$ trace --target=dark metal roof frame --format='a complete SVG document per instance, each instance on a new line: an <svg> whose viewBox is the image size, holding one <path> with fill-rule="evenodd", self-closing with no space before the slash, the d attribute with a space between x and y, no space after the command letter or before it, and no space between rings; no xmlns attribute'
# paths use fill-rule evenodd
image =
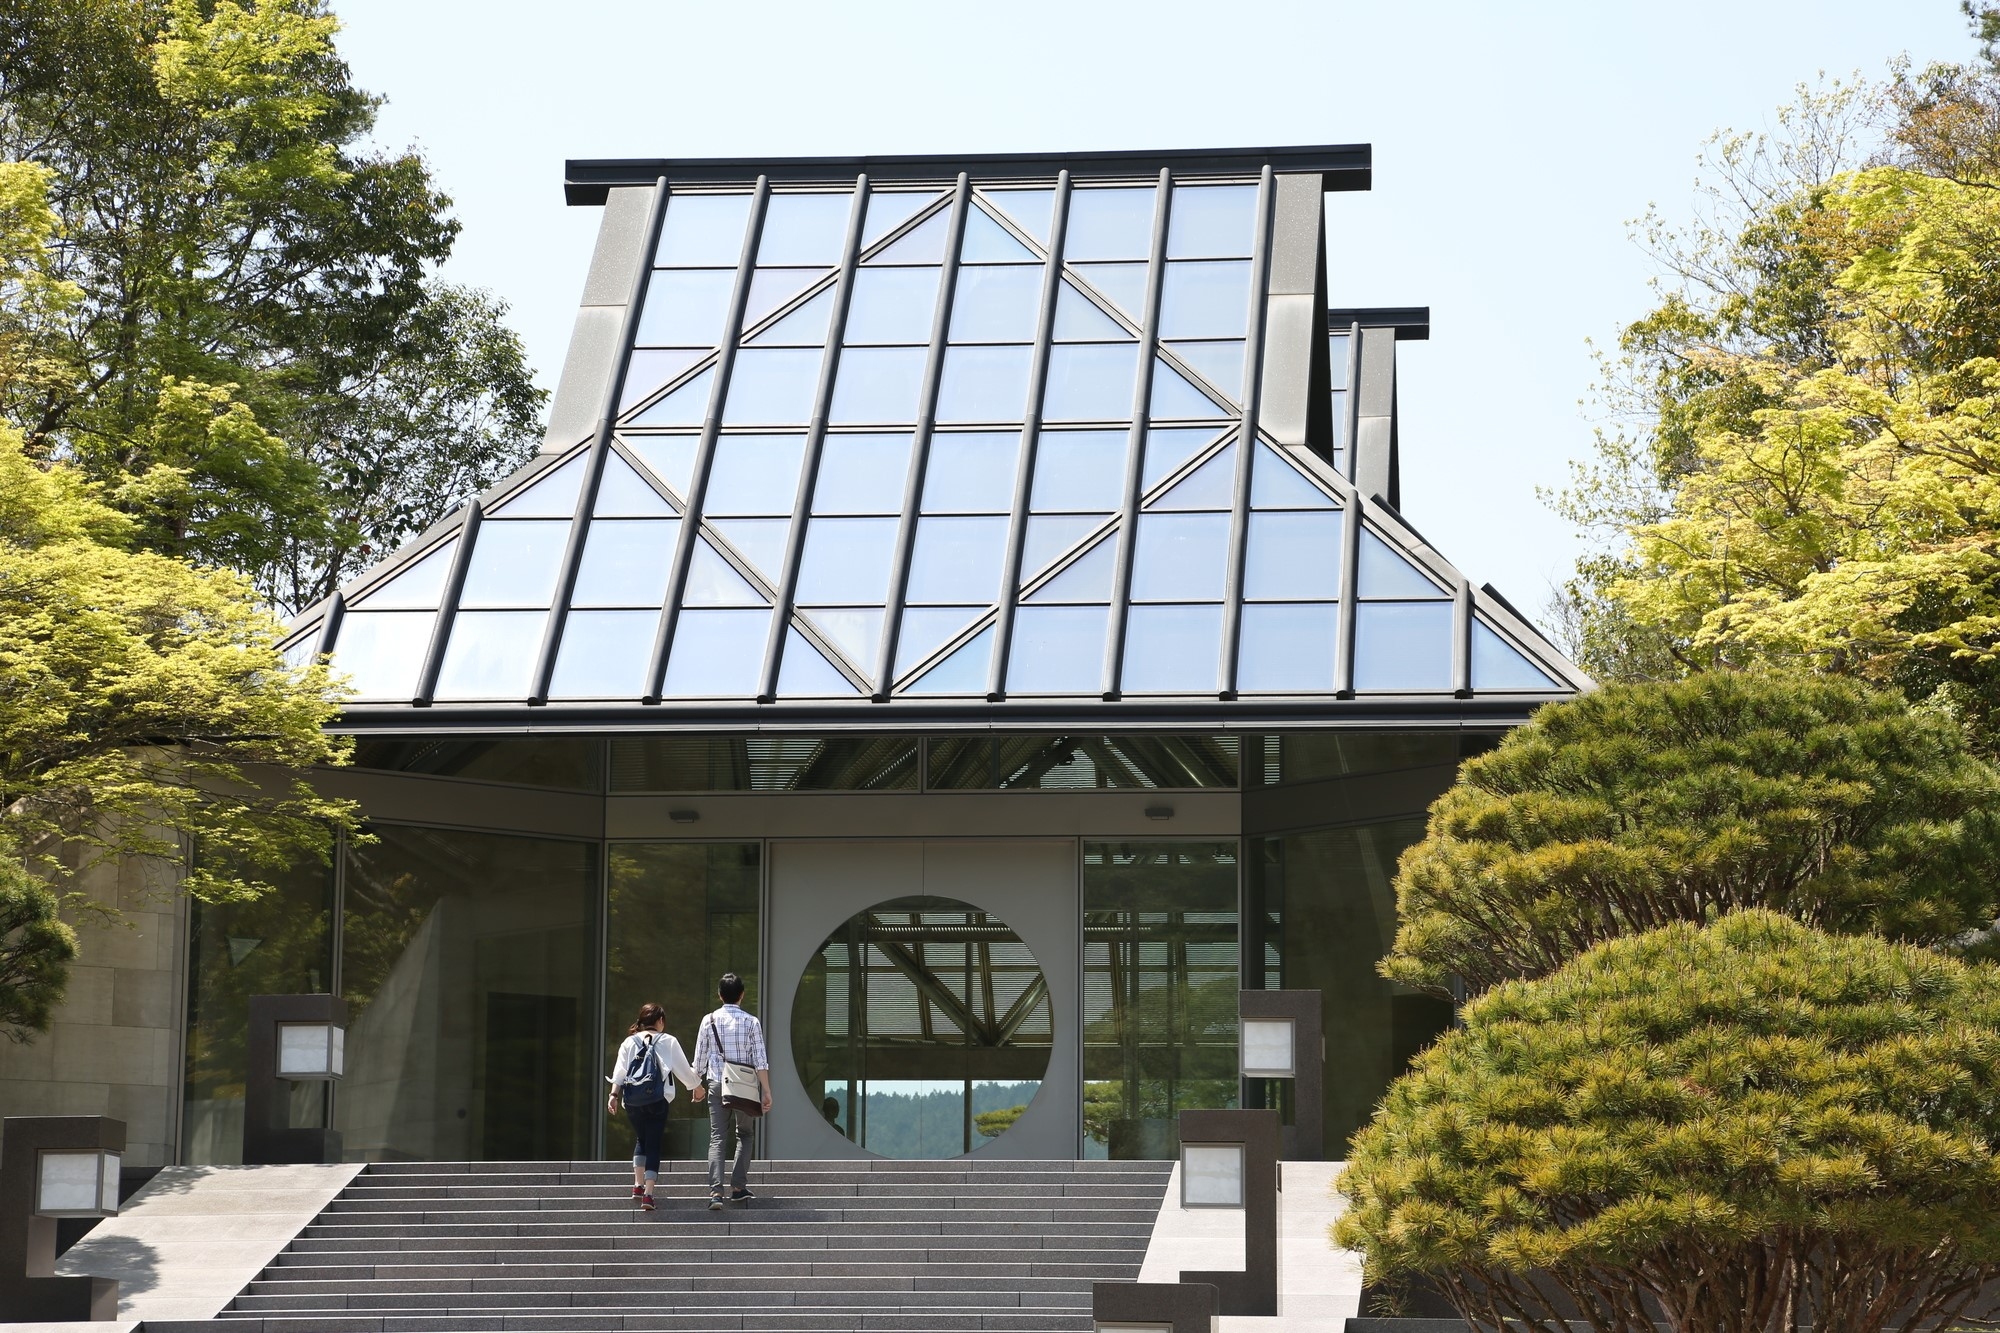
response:
<svg viewBox="0 0 2000 1333"><path fill-rule="evenodd" d="M1348 333L1353 327L1394 329L1396 341L1415 340L1428 340L1430 333L1430 308L1425 307L1342 308L1327 310L1327 326L1330 334Z"/></svg>

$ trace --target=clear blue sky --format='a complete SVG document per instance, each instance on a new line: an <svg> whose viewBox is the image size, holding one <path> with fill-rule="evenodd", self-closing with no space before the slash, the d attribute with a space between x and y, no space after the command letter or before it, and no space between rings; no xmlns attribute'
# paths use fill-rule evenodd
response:
<svg viewBox="0 0 2000 1333"><path fill-rule="evenodd" d="M1647 307L1649 267L1625 225L1651 203L1684 217L1700 143L1716 128L1761 129L1802 80L1883 71L1891 57L1964 60L1973 50L1954 0L1750 0L1336 3L1019 0L1015 3L673 3L668 0L334 0L359 85L388 97L379 138L425 151L465 226L447 277L491 289L508 302L541 381L552 386L565 349L599 212L562 205L565 157L1017 151L1368 142L1375 148L1373 193L1328 198L1333 304L1431 306L1433 341L1403 347L1401 388L1404 503L1411 520L1476 582L1491 581L1525 610L1537 611L1575 558L1570 532L1535 499L1589 449L1590 350Z"/></svg>

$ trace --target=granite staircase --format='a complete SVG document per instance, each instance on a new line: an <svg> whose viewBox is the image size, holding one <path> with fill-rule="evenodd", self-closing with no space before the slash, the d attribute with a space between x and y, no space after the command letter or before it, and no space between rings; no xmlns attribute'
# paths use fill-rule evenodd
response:
<svg viewBox="0 0 2000 1333"><path fill-rule="evenodd" d="M1093 1281L1136 1278L1169 1176L1168 1163L959 1159L950 1161L778 1161L753 1165L750 1201L710 1212L700 1163L665 1163L655 1213L637 1212L629 1198L630 1168L612 1163L394 1163L369 1166L215 1321L193 1324L147 1322L147 1333L451 1333L456 1330L896 1330L906 1333L953 1330L1088 1331Z"/></svg>

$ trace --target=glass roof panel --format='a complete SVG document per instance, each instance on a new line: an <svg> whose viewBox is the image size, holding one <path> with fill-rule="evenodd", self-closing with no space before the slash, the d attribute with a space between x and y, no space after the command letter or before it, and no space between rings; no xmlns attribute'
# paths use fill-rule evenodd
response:
<svg viewBox="0 0 2000 1333"><path fill-rule="evenodd" d="M636 416L630 424L641 426L688 426L701 424L707 412L715 371L712 365Z"/></svg>
<svg viewBox="0 0 2000 1333"><path fill-rule="evenodd" d="M1137 346L1129 343L1064 345L1051 348L1043 415L1046 420L1126 420L1130 418L1137 359Z"/></svg>
<svg viewBox="0 0 2000 1333"><path fill-rule="evenodd" d="M901 509L912 440L908 434L829 434L824 439L813 495L814 514L897 514Z"/></svg>
<svg viewBox="0 0 2000 1333"><path fill-rule="evenodd" d="M852 206L852 192L831 193L773 193L768 201L756 257L758 265L816 265L829 267L838 263Z"/></svg>
<svg viewBox="0 0 2000 1333"><path fill-rule="evenodd" d="M1472 624L1470 686L1475 690L1544 690L1558 688L1557 682L1489 627L1475 618Z"/></svg>
<svg viewBox="0 0 2000 1333"><path fill-rule="evenodd" d="M441 700L525 700L532 684L548 612L544 611L460 612L455 616L434 696Z"/></svg>
<svg viewBox="0 0 2000 1333"><path fill-rule="evenodd" d="M638 699L644 692L660 615L655 611L574 611L566 618L550 689L550 698Z"/></svg>
<svg viewBox="0 0 2000 1333"><path fill-rule="evenodd" d="M664 681L663 696L678 698L753 698L758 687L771 611L767 608L751 610L686 610L679 615Z"/></svg>
<svg viewBox="0 0 2000 1333"><path fill-rule="evenodd" d="M1357 691L1440 691L1451 689L1452 609L1449 603L1391 603L1357 605L1354 652L1354 686Z"/></svg>
<svg viewBox="0 0 2000 1333"><path fill-rule="evenodd" d="M1035 338L1043 273L1039 267L968 265L958 269L949 336L953 342L1030 342Z"/></svg>
<svg viewBox="0 0 2000 1333"><path fill-rule="evenodd" d="M1045 247L1049 241L1049 225L1053 210L1054 190L1050 188L1000 189L984 191L984 197L992 203L1020 228Z"/></svg>
<svg viewBox="0 0 2000 1333"><path fill-rule="evenodd" d="M865 270L856 272L854 292L843 337L846 344L928 344L935 318L940 269L933 267L902 269Z"/></svg>
<svg viewBox="0 0 2000 1333"><path fill-rule="evenodd" d="M369 592L353 599L351 608L365 607L372 611L397 610L433 610L439 605L457 544L456 536L448 539Z"/></svg>
<svg viewBox="0 0 2000 1333"><path fill-rule="evenodd" d="M479 526L459 601L460 607L509 607L546 608L551 603L571 525L568 521L492 519Z"/></svg>
<svg viewBox="0 0 2000 1333"><path fill-rule="evenodd" d="M1160 336L1164 339L1236 339L1246 336L1250 267L1247 261L1181 261L1168 263L1162 293Z"/></svg>
<svg viewBox="0 0 2000 1333"><path fill-rule="evenodd" d="M1017 613L1005 684L1010 693L1037 694L1096 694L1101 691L1108 606L1040 606L1022 605Z"/></svg>
<svg viewBox="0 0 2000 1333"><path fill-rule="evenodd" d="M814 608L802 613L838 651L846 656L850 664L869 672L873 671L883 616L882 607L832 607Z"/></svg>
<svg viewBox="0 0 2000 1333"><path fill-rule="evenodd" d="M1218 427L1199 427L1194 428L1149 428L1146 433L1146 442L1143 463L1142 490L1149 491L1218 437Z"/></svg>
<svg viewBox="0 0 2000 1333"><path fill-rule="evenodd" d="M698 437L691 435L636 435L621 437L652 473L679 497L686 496L691 477L694 457L698 446Z"/></svg>
<svg viewBox="0 0 2000 1333"><path fill-rule="evenodd" d="M683 606L766 606L769 602L703 538L696 543L682 599Z"/></svg>
<svg viewBox="0 0 2000 1333"><path fill-rule="evenodd" d="M1208 693L1217 690L1222 607L1218 605L1156 605L1131 607L1121 675L1121 691L1128 693Z"/></svg>
<svg viewBox="0 0 2000 1333"><path fill-rule="evenodd" d="M718 195L674 194L669 197L654 261L656 265L709 265L733 267L740 263L751 198L748 194Z"/></svg>
<svg viewBox="0 0 2000 1333"><path fill-rule="evenodd" d="M1056 342L1089 341L1114 341L1131 339L1133 335L1108 315L1066 279L1060 285L1052 336Z"/></svg>
<svg viewBox="0 0 2000 1333"><path fill-rule="evenodd" d="M1149 411L1153 418L1163 420L1216 418L1230 415L1228 411L1203 394L1169 365L1156 359Z"/></svg>
<svg viewBox="0 0 2000 1333"><path fill-rule="evenodd" d="M802 435L724 435L718 436L703 505L705 515L789 516L794 507L805 440Z"/></svg>
<svg viewBox="0 0 2000 1333"><path fill-rule="evenodd" d="M1048 582L1024 600L1030 604L1106 603L1111 597L1117 545L1114 534L1099 541Z"/></svg>
<svg viewBox="0 0 2000 1333"><path fill-rule="evenodd" d="M803 425L811 418L823 354L822 349L756 348L742 348L736 356L730 380L724 424Z"/></svg>
<svg viewBox="0 0 2000 1333"><path fill-rule="evenodd" d="M1330 603L1246 605L1243 609L1238 658L1238 689L1247 692L1304 692L1331 691L1334 686L1338 607Z"/></svg>
<svg viewBox="0 0 2000 1333"><path fill-rule="evenodd" d="M1043 431L1038 438L1030 509L1036 512L1102 512L1117 508L1123 501L1126 461L1130 440L1127 431Z"/></svg>
<svg viewBox="0 0 2000 1333"><path fill-rule="evenodd" d="M660 270L651 274L634 342L641 346L712 346L720 342L735 278L734 271L718 269Z"/></svg>
<svg viewBox="0 0 2000 1333"><path fill-rule="evenodd" d="M1136 325L1143 322L1149 265L1145 263L1119 263L1115 264L1084 264L1075 266L1074 273L1100 295L1107 298Z"/></svg>
<svg viewBox="0 0 2000 1333"><path fill-rule="evenodd" d="M949 208L939 211L865 261L866 264L938 264L942 262L948 237Z"/></svg>
<svg viewBox="0 0 2000 1333"><path fill-rule="evenodd" d="M1090 515L1033 516L1028 521L1024 540L1021 573L1025 579L1037 573L1057 557L1072 548L1112 515L1106 513Z"/></svg>
<svg viewBox="0 0 2000 1333"><path fill-rule="evenodd" d="M1230 515L1223 513L1147 513L1139 515L1139 529L1133 563L1131 597L1133 601L1187 601L1220 600L1224 593L1227 569Z"/></svg>
<svg viewBox="0 0 2000 1333"><path fill-rule="evenodd" d="M753 566L758 573L775 586L780 577L787 540L791 524L789 518L760 518L756 519L722 519L713 521L709 526Z"/></svg>
<svg viewBox="0 0 2000 1333"><path fill-rule="evenodd" d="M1245 343L1241 341L1212 341L1208 342L1180 342L1168 344L1170 350L1184 361L1212 387L1234 400L1241 401L1244 367Z"/></svg>
<svg viewBox="0 0 2000 1333"><path fill-rule="evenodd" d="M767 346L822 346L827 338L833 304L833 288L828 288L747 341L752 345Z"/></svg>
<svg viewBox="0 0 2000 1333"><path fill-rule="evenodd" d="M643 518L671 516L674 511L665 499L628 464L614 449L608 452L592 512L595 518Z"/></svg>
<svg viewBox="0 0 2000 1333"><path fill-rule="evenodd" d="M985 692L994 631L989 626L907 688L905 692L913 694L981 694Z"/></svg>
<svg viewBox="0 0 2000 1333"><path fill-rule="evenodd" d="M414 696L428 650L435 622L434 611L375 611L350 611L341 621L331 663L333 672L348 676L358 698L366 700L409 700Z"/></svg>
<svg viewBox="0 0 2000 1333"><path fill-rule="evenodd" d="M777 687L779 695L789 697L846 697L860 691L839 671L794 627L788 626Z"/></svg>
<svg viewBox="0 0 2000 1333"><path fill-rule="evenodd" d="M968 209L965 233L961 244L960 259L963 264L997 263L1041 263L1039 258L976 205Z"/></svg>
<svg viewBox="0 0 2000 1333"><path fill-rule="evenodd" d="M893 518L814 518L808 524L795 594L798 604L809 606L882 604L886 599L899 521Z"/></svg>
<svg viewBox="0 0 2000 1333"><path fill-rule="evenodd" d="M678 519L657 520L597 520L590 525L570 605L588 607L660 607L664 598L680 524Z"/></svg>
<svg viewBox="0 0 2000 1333"><path fill-rule="evenodd" d="M630 353L618 411L622 414L638 402L677 377L711 352L712 348L678 348L674 349L638 349Z"/></svg>
<svg viewBox="0 0 2000 1333"><path fill-rule="evenodd" d="M1338 598L1342 516L1339 511L1304 511L1300 512L1252 512L1248 525L1243 596L1250 600L1330 600Z"/></svg>
<svg viewBox="0 0 2000 1333"><path fill-rule="evenodd" d="M928 349L914 346L910 348L847 348L841 355L829 420L838 423L871 424L914 423Z"/></svg>
<svg viewBox="0 0 2000 1333"><path fill-rule="evenodd" d="M1169 220L1167 254L1169 258L1246 257L1252 255L1257 192L1254 185L1175 185Z"/></svg>
<svg viewBox="0 0 2000 1333"><path fill-rule="evenodd" d="M941 197L937 192L902 192L871 190L868 200L862 242L863 251L871 247L926 206Z"/></svg>
<svg viewBox="0 0 2000 1333"><path fill-rule="evenodd" d="M1329 357L1331 369L1331 389L1338 393L1348 388L1349 334L1343 332L1329 336Z"/></svg>
<svg viewBox="0 0 2000 1333"><path fill-rule="evenodd" d="M1068 260L1098 260L1143 259L1150 255L1157 187L1083 188L1072 190L1065 239L1065 255Z"/></svg>
<svg viewBox="0 0 2000 1333"><path fill-rule="evenodd" d="M935 417L940 422L998 422L1021 421L1025 411L1032 348L1025 346L973 346L952 346L946 352Z"/></svg>
<svg viewBox="0 0 2000 1333"><path fill-rule="evenodd" d="M951 607L909 607L903 611L897 646L895 674L900 676L928 657L958 634L988 609L984 607L955 606ZM982 691L985 687L983 675L977 687Z"/></svg>
<svg viewBox="0 0 2000 1333"><path fill-rule="evenodd" d="M998 595L1008 520L1000 517L924 517L918 522L905 601L912 604L993 603Z"/></svg>
<svg viewBox="0 0 2000 1333"><path fill-rule="evenodd" d="M1281 457L1268 446L1260 443L1253 465L1251 504L1254 509L1283 509L1334 508L1334 502L1289 461Z"/></svg>
<svg viewBox="0 0 2000 1333"><path fill-rule="evenodd" d="M940 433L933 436L927 457L922 512L984 514L1010 512L1021 439L1018 431Z"/></svg>
<svg viewBox="0 0 2000 1333"><path fill-rule="evenodd" d="M820 279L831 276L832 270L791 268L759 268L753 274L745 311L743 327L747 329L753 327Z"/></svg>
<svg viewBox="0 0 2000 1333"><path fill-rule="evenodd" d="M1151 510L1226 510L1232 506L1235 492L1235 464L1236 446L1233 441L1146 507Z"/></svg>
<svg viewBox="0 0 2000 1333"><path fill-rule="evenodd" d="M1357 597L1364 600L1391 599L1445 598L1449 595L1401 555L1392 549L1371 531L1364 528L1360 535L1357 575Z"/></svg>
<svg viewBox="0 0 2000 1333"><path fill-rule="evenodd" d="M514 518L558 517L568 519L574 514L584 471L585 454L579 453L557 467L543 472L538 480L487 510L488 516Z"/></svg>

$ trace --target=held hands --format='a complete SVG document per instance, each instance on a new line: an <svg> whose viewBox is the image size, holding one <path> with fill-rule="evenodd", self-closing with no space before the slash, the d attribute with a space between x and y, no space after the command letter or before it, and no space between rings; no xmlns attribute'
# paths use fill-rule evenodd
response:
<svg viewBox="0 0 2000 1333"><path fill-rule="evenodd" d="M706 1093L705 1085L698 1084L690 1090L691 1100L696 1103L700 1103L705 1099Z"/></svg>
<svg viewBox="0 0 2000 1333"><path fill-rule="evenodd" d="M611 1115L616 1116L620 1108L620 1097L617 1091L613 1091L609 1096L607 1100L607 1112Z"/></svg>

